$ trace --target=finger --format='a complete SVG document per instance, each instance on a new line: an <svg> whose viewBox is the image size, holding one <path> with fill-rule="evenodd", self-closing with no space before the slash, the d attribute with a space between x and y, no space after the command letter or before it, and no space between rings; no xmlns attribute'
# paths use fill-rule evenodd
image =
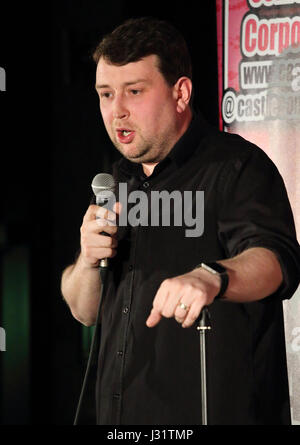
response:
<svg viewBox="0 0 300 445"><path fill-rule="evenodd" d="M184 319L185 320L190 309L190 307L188 304L184 303L186 307L185 309L181 307L179 303L183 302L182 301L182 298L177 305L177 306L175 310L174 316L177 322L179 323L183 323Z"/></svg>
<svg viewBox="0 0 300 445"><path fill-rule="evenodd" d="M96 219L103 219L113 222L117 221L116 220L116 213L104 207L98 206L98 209L96 213Z"/></svg>
<svg viewBox="0 0 300 445"><path fill-rule="evenodd" d="M182 324L183 329L184 328L192 326L198 317L202 309L203 305L200 301L199 299L195 299L190 308L185 319Z"/></svg>
<svg viewBox="0 0 300 445"><path fill-rule="evenodd" d="M182 297L183 296L179 294L175 291L172 296L171 291L168 293L168 297L165 301L164 306L162 310L162 315L167 318L173 317L174 316L178 306ZM185 312L182 310L181 308L181 312Z"/></svg>
<svg viewBox="0 0 300 445"><path fill-rule="evenodd" d="M158 310L154 308L153 308L147 320L146 321L146 325L151 328L152 327L153 327L159 323L162 317L162 316Z"/></svg>
<svg viewBox="0 0 300 445"><path fill-rule="evenodd" d="M95 219L95 220L87 222L83 227L84 232L87 233L98 233L98 234L104 231L110 235L114 235L116 234L118 229L117 226L106 223L107 222L102 223L103 220L97 219Z"/></svg>
<svg viewBox="0 0 300 445"><path fill-rule="evenodd" d="M90 221L96 219L96 217L109 219L112 221L116 219L116 217L115 212L110 211L104 207L103 207L96 205L90 205L87 210L83 218L83 221Z"/></svg>
<svg viewBox="0 0 300 445"><path fill-rule="evenodd" d="M100 218L96 217L96 223L100 226L108 226L106 225L112 226L116 226L117 224L116 225L116 220L113 221L105 218Z"/></svg>
<svg viewBox="0 0 300 445"><path fill-rule="evenodd" d="M82 244L83 244L90 247L98 247L96 248L107 247L116 248L118 244L118 240L115 237L97 234L92 233L82 239Z"/></svg>
<svg viewBox="0 0 300 445"><path fill-rule="evenodd" d="M154 326L161 320L162 316L162 310L166 300L168 296L168 286L166 282L169 280L165 280L160 286L154 298L153 303L153 307L149 316L146 322L146 323L148 327L152 327Z"/></svg>
<svg viewBox="0 0 300 445"><path fill-rule="evenodd" d="M116 255L117 251L116 249L100 247L99 248L95 247L87 247L82 250L83 255L86 257L101 259L108 258L112 258Z"/></svg>
<svg viewBox="0 0 300 445"><path fill-rule="evenodd" d="M99 208L99 206L95 205L90 205L87 210L83 218L83 221L90 221L95 219L96 218L96 214Z"/></svg>
<svg viewBox="0 0 300 445"><path fill-rule="evenodd" d="M113 211L117 214L120 215L122 211L122 204L120 202L116 202L113 207Z"/></svg>
<svg viewBox="0 0 300 445"><path fill-rule="evenodd" d="M167 301L169 294L169 281L171 281L167 279L162 282L154 298L153 303L153 308L155 308L159 313L163 315L162 313Z"/></svg>

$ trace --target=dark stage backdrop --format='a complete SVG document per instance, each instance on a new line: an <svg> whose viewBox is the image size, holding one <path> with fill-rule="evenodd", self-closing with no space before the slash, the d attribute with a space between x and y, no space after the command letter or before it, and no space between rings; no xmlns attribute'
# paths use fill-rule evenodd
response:
<svg viewBox="0 0 300 445"><path fill-rule="evenodd" d="M19 2L1 6L0 27L0 67L6 72L6 90L0 92L1 132L1 161L0 282L0 330L6 334L5 347L0 352L0 409L1 423L6 425L33 424L72 424L82 382L91 330L83 327L72 317L60 294L60 280L62 269L72 262L79 245L79 228L91 196L90 182L96 173L110 171L111 164L119 156L106 135L99 112L97 96L94 89L95 66L91 58L91 51L101 37L127 18L149 15L169 20L184 34L191 50L194 66L195 105L213 125L218 125L216 14L214 1L157 2L103 1L58 0L36 4ZM85 422L94 422L93 411L94 388L90 386L90 402L85 402Z"/></svg>

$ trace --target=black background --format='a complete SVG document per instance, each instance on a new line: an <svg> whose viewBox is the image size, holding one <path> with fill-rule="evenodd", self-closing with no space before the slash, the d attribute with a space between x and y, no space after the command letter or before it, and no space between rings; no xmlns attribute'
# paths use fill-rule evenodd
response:
<svg viewBox="0 0 300 445"><path fill-rule="evenodd" d="M24 242L30 248L30 343L30 400L28 424L72 424L82 381L85 364L81 346L82 328L72 317L60 294L60 278L63 268L72 262L79 245L79 227L91 196L90 182L97 173L110 171L111 163L119 156L106 135L99 111L97 96L94 89L95 65L91 58L91 51L103 35L129 17L152 16L169 20L183 33L191 51L194 68L195 105L213 125L218 126L216 14L214 1L152 2L77 0L55 0L51 2L13 2L1 6L0 27L0 66L5 68L7 77L7 91L0 93L1 127L1 224L6 234L2 252ZM4 417L7 424L16 423L13 417ZM23 417L15 406L15 418Z"/></svg>

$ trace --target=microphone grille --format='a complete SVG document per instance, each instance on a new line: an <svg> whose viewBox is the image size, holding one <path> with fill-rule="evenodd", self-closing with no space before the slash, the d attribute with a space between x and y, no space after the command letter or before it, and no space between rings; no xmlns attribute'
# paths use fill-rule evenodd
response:
<svg viewBox="0 0 300 445"><path fill-rule="evenodd" d="M113 176L109 174L104 173L100 173L95 176L93 180L91 185L94 193L97 196L100 192L108 190L114 191L115 183Z"/></svg>

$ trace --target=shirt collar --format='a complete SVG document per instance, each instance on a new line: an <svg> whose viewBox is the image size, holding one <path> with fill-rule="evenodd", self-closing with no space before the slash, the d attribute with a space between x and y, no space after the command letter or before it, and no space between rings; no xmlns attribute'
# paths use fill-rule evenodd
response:
<svg viewBox="0 0 300 445"><path fill-rule="evenodd" d="M195 114L197 115L193 115L190 125L187 130L174 146L168 155L170 158L176 162L177 166L181 166L185 161L189 159L196 149L200 142L207 132L209 128L208 124L200 114Z"/></svg>

